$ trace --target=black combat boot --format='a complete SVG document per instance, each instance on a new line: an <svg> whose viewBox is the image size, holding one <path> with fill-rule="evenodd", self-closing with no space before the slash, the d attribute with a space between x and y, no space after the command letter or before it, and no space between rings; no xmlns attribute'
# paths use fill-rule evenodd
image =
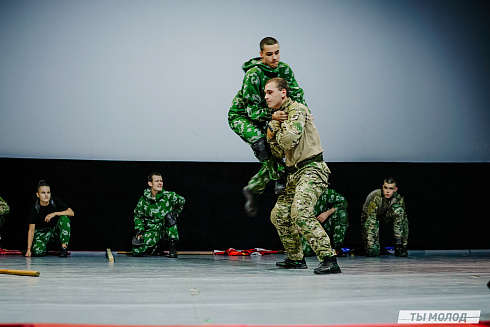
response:
<svg viewBox="0 0 490 327"><path fill-rule="evenodd" d="M407 257L408 255L407 246L405 245L400 244L396 244L395 251L395 256L403 257Z"/></svg>
<svg viewBox="0 0 490 327"><path fill-rule="evenodd" d="M64 258L68 257L68 252L66 247L61 247L60 253L59 256L60 258Z"/></svg>
<svg viewBox="0 0 490 327"><path fill-rule="evenodd" d="M169 242L169 252L168 257L171 258L177 258L178 256L177 250L176 247L176 240L172 239L170 239Z"/></svg>
<svg viewBox="0 0 490 327"><path fill-rule="evenodd" d="M280 262L277 262L276 265L277 267L287 269L307 269L307 267L306 262L304 258L300 260L292 260L287 257L284 261Z"/></svg>
<svg viewBox="0 0 490 327"><path fill-rule="evenodd" d="M341 273L341 270L337 263L336 257L325 257L323 261L323 262L320 263L318 267L314 269L314 273L317 274L330 274Z"/></svg>
<svg viewBox="0 0 490 327"><path fill-rule="evenodd" d="M250 217L254 217L256 216L258 211L258 207L255 196L252 191L247 187L249 186L245 186L243 189L243 194L245 198L246 202L244 207L246 214Z"/></svg>

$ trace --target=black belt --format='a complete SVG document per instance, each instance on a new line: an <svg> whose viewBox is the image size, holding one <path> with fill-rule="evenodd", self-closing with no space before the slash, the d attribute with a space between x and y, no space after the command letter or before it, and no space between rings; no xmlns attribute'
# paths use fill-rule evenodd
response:
<svg viewBox="0 0 490 327"><path fill-rule="evenodd" d="M294 173L298 170L307 165L313 162L323 162L323 157L322 153L319 154L311 158L303 160L304 161L299 162L293 166L287 168L290 173Z"/></svg>

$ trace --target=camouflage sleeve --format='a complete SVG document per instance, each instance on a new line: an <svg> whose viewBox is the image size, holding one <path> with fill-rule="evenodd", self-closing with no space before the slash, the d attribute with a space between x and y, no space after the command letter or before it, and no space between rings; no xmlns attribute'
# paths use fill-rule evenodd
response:
<svg viewBox="0 0 490 327"><path fill-rule="evenodd" d="M7 203L0 197L0 216L3 216L9 214L10 210L10 209Z"/></svg>
<svg viewBox="0 0 490 327"><path fill-rule="evenodd" d="M267 140L271 150L272 154L276 157L281 159L285 157L284 149L279 145L275 136L272 138Z"/></svg>
<svg viewBox="0 0 490 327"><path fill-rule="evenodd" d="M146 228L144 228L144 223L143 219L145 215L144 212L145 202L143 196L138 202L138 203L134 211L134 229L142 231Z"/></svg>
<svg viewBox="0 0 490 327"><path fill-rule="evenodd" d="M260 77L255 71L250 71L245 75L242 87L242 91L243 99L245 107L245 111L250 119L256 121L265 121L270 120L271 114L269 108L264 106L264 97L262 96L263 90L261 90L261 86Z"/></svg>
<svg viewBox="0 0 490 327"><path fill-rule="evenodd" d="M367 213L367 218L364 224L364 226L366 233L366 244L367 248L372 248L374 245L375 240L374 239L374 230L376 226L378 203L375 197L374 199L370 201L368 206Z"/></svg>
<svg viewBox="0 0 490 327"><path fill-rule="evenodd" d="M295 76L293 72L289 66L288 65L286 72L286 76L285 78L290 87L290 91L289 93L291 98L295 101L307 106L307 105L304 99L304 91L299 86L295 78Z"/></svg>
<svg viewBox="0 0 490 327"><path fill-rule="evenodd" d="M402 196L397 203L393 205L394 217L394 222L393 220L394 228L394 236L397 241L401 241L402 244L406 245L408 240L408 219L405 208L404 198Z"/></svg>
<svg viewBox="0 0 490 327"><path fill-rule="evenodd" d="M281 128L276 134L276 138L277 142L282 149L286 150L290 150L297 146L303 133L304 128L306 123L306 113L299 108L295 108L289 112L289 118L281 124Z"/></svg>
<svg viewBox="0 0 490 327"><path fill-rule="evenodd" d="M185 203L185 199L184 197L179 195L174 192L172 192L171 199L173 210L172 212L176 214L178 216L181 212Z"/></svg>
<svg viewBox="0 0 490 327"><path fill-rule="evenodd" d="M348 206L348 204L345 198L334 190L330 189L328 189L329 193L330 193L329 200L331 201L332 207L334 207L338 210L346 210Z"/></svg>

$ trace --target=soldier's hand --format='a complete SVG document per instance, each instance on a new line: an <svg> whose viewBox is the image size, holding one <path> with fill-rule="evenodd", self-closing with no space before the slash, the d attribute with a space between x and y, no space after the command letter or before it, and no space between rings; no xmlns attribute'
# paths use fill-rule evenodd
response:
<svg viewBox="0 0 490 327"><path fill-rule="evenodd" d="M326 210L325 212L324 212L317 216L317 220L321 223L325 222L329 216Z"/></svg>
<svg viewBox="0 0 490 327"><path fill-rule="evenodd" d="M269 140L273 138L278 130L280 129L280 122L276 120L273 120L269 122L267 130L267 137Z"/></svg>
<svg viewBox="0 0 490 327"><path fill-rule="evenodd" d="M288 119L288 116L287 112L283 111L275 111L272 115L272 119L277 121L282 122Z"/></svg>

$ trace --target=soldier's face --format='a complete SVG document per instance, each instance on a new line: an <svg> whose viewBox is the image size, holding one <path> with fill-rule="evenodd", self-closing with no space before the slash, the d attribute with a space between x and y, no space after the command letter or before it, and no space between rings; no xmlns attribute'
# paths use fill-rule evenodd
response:
<svg viewBox="0 0 490 327"><path fill-rule="evenodd" d="M274 69L277 68L280 58L279 48L279 44L275 44L273 45L264 45L263 47L263 51L260 51L260 55L262 59L262 63Z"/></svg>
<svg viewBox="0 0 490 327"><path fill-rule="evenodd" d="M152 178L152 182L149 182L149 186L151 187L152 193L156 194L157 193L163 190L163 180L161 176L155 176L155 174Z"/></svg>
<svg viewBox="0 0 490 327"><path fill-rule="evenodd" d="M389 184L385 182L382 187L384 196L386 199L390 199L397 190L396 184Z"/></svg>
<svg viewBox="0 0 490 327"><path fill-rule="evenodd" d="M286 91L284 88L281 92L277 87L276 83L272 82L266 85L264 90L265 94L265 99L267 103L269 108L274 109L276 109L280 107L284 101L286 97Z"/></svg>
<svg viewBox="0 0 490 327"><path fill-rule="evenodd" d="M36 194L40 200L40 203L43 204L49 203L51 196L50 187L48 186L41 186Z"/></svg>

